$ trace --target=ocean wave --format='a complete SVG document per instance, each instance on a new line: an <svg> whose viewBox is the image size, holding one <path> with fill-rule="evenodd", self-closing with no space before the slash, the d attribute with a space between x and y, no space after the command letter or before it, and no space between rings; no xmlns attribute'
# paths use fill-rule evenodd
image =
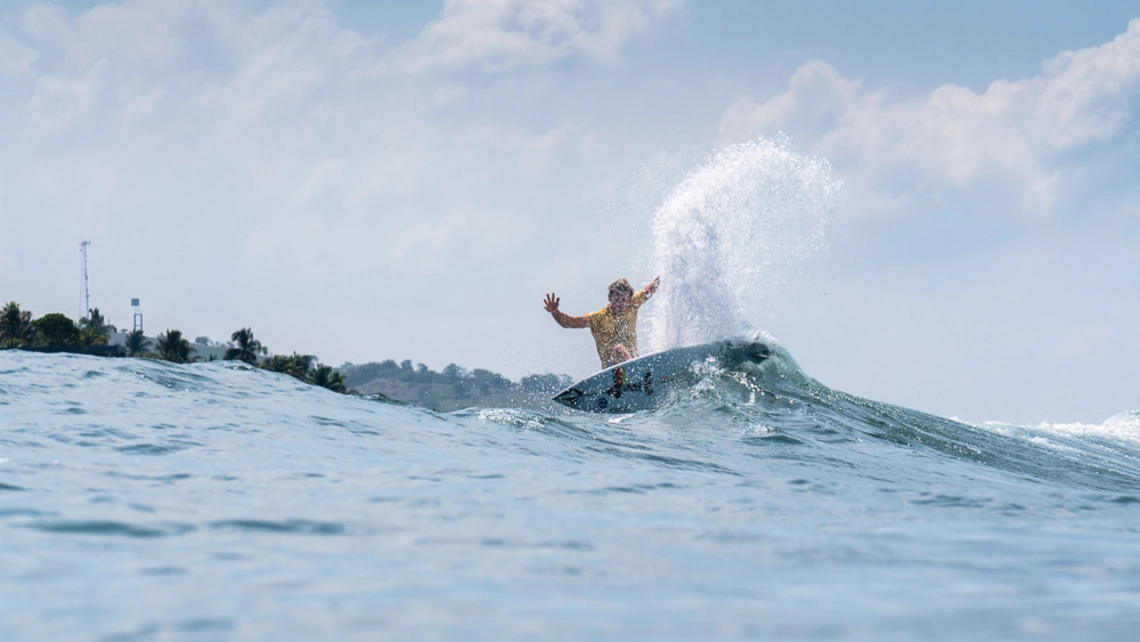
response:
<svg viewBox="0 0 1140 642"><path fill-rule="evenodd" d="M54 639L110 639L126 631L179 636L179 622L215 622L268 639L309 639L312 621L325 622L324 637L371 639L377 630L455 637L415 614L467 607L465 622L494 639L529 637L533 631L521 615L567 603L568 612L543 619L586 639L598 630L575 629L582 612L596 613L601 632L634 622L616 638L655 638L666 628L712 639L728 620L780 638L771 621L822 622L828 635L803 628L790 637L889 637L904 602L916 636L952 602L956 613L1018 612L1073 627L1117 604L1120 618L1135 612L1133 551L1140 506L1136 412L1122 413L1098 425L973 425L849 395L811 379L776 342L765 360L694 361L692 381L655 409L618 416L591 415L551 404L525 408L476 408L450 413L325 391L276 374L215 363L179 364L0 351L0 587L0 621L30 640L50 622ZM857 609L830 613L819 606L867 595L868 586L878 587ZM378 617L390 628L355 628L352 623ZM60 602L84 616L60 620ZM1065 602L1069 615L1057 616L1055 602Z"/></svg>

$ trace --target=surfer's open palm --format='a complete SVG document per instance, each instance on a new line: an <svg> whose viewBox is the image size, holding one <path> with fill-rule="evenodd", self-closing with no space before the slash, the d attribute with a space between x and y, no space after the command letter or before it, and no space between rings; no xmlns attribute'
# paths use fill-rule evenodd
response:
<svg viewBox="0 0 1140 642"><path fill-rule="evenodd" d="M546 311L553 314L559 310L560 298L556 297L554 293L550 293L545 297L544 306Z"/></svg>
<svg viewBox="0 0 1140 642"><path fill-rule="evenodd" d="M656 276L652 282L647 285L644 289L645 293L649 296L653 295L657 290L660 284L660 276Z"/></svg>

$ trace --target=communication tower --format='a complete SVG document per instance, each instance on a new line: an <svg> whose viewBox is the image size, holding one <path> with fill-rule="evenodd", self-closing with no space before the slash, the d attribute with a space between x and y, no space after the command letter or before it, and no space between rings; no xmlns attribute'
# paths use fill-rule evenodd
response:
<svg viewBox="0 0 1140 642"><path fill-rule="evenodd" d="M131 298L131 304L134 309L133 322L133 329L136 331L143 331L143 315L140 310L140 298Z"/></svg>
<svg viewBox="0 0 1140 642"><path fill-rule="evenodd" d="M80 245L82 268L81 299L80 302L80 318L90 318L90 313L87 262L87 247L92 243L87 240L83 240Z"/></svg>

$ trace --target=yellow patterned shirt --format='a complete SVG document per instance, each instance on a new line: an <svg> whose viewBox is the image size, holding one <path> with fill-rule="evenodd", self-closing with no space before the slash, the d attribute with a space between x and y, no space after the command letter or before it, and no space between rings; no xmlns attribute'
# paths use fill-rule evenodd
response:
<svg viewBox="0 0 1140 642"><path fill-rule="evenodd" d="M609 304L600 310L585 315L589 322L589 327L595 340L598 353L603 369L610 366L609 359L615 345L620 344L625 346L634 358L638 355L637 344L637 332L636 328L638 308L649 298L645 291L638 291L633 296L629 305L623 313L619 315L612 312Z"/></svg>

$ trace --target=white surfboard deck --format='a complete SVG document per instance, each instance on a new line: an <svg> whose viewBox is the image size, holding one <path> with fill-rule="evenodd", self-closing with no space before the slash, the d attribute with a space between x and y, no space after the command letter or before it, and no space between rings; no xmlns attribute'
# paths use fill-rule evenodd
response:
<svg viewBox="0 0 1140 642"><path fill-rule="evenodd" d="M740 343L727 341L667 350L633 359L606 369L576 383L552 398L556 401L577 410L599 413L626 413L653 408L660 404L669 391L677 387L690 385L695 378L692 368L693 364L705 362L711 357L723 366L746 359L758 363L772 356L769 347L761 342Z"/></svg>

